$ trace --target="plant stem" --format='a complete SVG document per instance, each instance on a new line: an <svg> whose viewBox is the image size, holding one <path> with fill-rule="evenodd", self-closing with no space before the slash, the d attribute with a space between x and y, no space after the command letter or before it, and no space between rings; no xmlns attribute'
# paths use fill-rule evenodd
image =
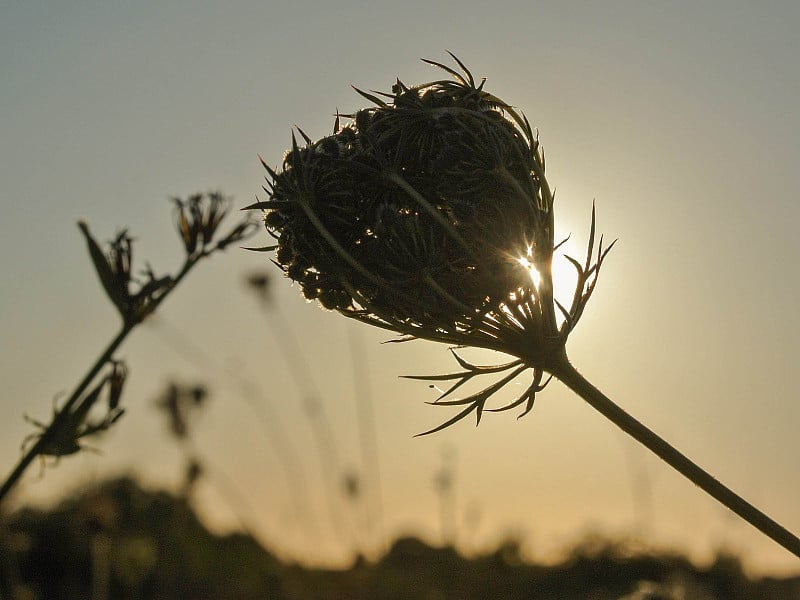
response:
<svg viewBox="0 0 800 600"><path fill-rule="evenodd" d="M798 557L800 557L800 539L782 526L725 486L707 472L613 402L581 375L564 357L550 372L594 408L628 434L641 443L679 472L735 513Z"/></svg>
<svg viewBox="0 0 800 600"><path fill-rule="evenodd" d="M48 427L24 455L0 488L0 504L23 474L30 464L52 440L71 416L71 411L83 393L101 370L113 357L114 353L133 329L141 322L142 317L135 320L124 320L120 330L103 351L59 411L57 411ZM214 252L214 248L204 248L199 252L188 257L177 274L173 279L170 287L160 296L154 299L149 312L153 313L161 303L177 286L199 260L208 256Z"/></svg>
<svg viewBox="0 0 800 600"><path fill-rule="evenodd" d="M70 412L82 394L94 379L98 373L111 359L114 353L124 340L133 327L133 324L124 324L118 333L103 351L60 410L55 414L51 423L28 451L24 455L0 488L0 503L16 483L30 464L55 435L70 416Z"/></svg>

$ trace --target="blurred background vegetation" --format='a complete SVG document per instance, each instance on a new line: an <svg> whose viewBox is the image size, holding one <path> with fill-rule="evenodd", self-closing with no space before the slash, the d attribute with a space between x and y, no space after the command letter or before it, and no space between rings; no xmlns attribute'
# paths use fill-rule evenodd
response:
<svg viewBox="0 0 800 600"><path fill-rule="evenodd" d="M107 479L69 496L50 510L22 509L4 520L2 527L0 597L11 600L46 599L128 599L151 598L200 599L351 599L420 600L454 598L462 600L500 598L511 600L790 600L800 597L800 577L749 579L735 556L720 554L708 565L700 569L680 554L644 552L623 542L588 537L553 564L543 565L525 561L518 539L503 540L495 549L467 557L451 546L434 546L413 536L394 540L385 554L369 561L359 555L349 568L332 569L314 568L282 559L245 533L214 534L208 531L193 510L189 485L181 495L143 488L132 478Z"/></svg>

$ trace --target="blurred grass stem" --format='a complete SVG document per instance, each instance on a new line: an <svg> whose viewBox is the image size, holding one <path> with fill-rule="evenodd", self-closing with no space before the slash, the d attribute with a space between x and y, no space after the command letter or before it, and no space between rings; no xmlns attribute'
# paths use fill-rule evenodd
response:
<svg viewBox="0 0 800 600"><path fill-rule="evenodd" d="M185 334L161 316L150 320L150 324L157 327L162 339L173 349L189 361L201 365L210 366L226 376L239 388L241 397L253 412L263 427L258 430L276 457L287 483L287 488L290 494L292 509L299 523L313 527L304 472L293 443L274 408L265 396L259 385L243 374L237 373L229 367L222 364Z"/></svg>
<svg viewBox="0 0 800 600"><path fill-rule="evenodd" d="M386 549L385 544L383 522L383 497L380 470L379 449L375 414L373 406L368 364L368 356L364 349L360 333L353 328L348 328L348 338L352 360L354 380L354 394L356 406L359 435L359 441L362 457L362 467L365 475L365 479L369 479L374 487L373 493L366 498L365 507L367 529L371 530L373 523L376 527L379 543L379 548L382 554ZM369 508L371 495L374 502L374 515Z"/></svg>
<svg viewBox="0 0 800 600"><path fill-rule="evenodd" d="M288 322L278 311L277 306L261 298L260 304L276 342L281 347L281 354L288 369L290 376L301 395L304 407L304 412L310 424L318 456L323 479L329 489L327 505L333 528L338 537L345 532L339 499L337 480L342 471L333 430L322 403L323 396L311 375L312 371L304 358L301 347ZM270 310L277 314L271 315Z"/></svg>

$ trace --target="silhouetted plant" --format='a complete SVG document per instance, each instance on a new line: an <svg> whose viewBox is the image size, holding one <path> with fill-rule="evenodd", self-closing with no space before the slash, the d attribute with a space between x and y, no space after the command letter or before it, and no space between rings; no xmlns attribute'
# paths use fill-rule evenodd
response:
<svg viewBox="0 0 800 600"><path fill-rule="evenodd" d="M189 426L189 420L195 412L203 407L208 394L207 389L202 384L188 385L182 385L171 382L156 402L156 407L166 415L170 434L179 441L188 439L190 431Z"/></svg>
<svg viewBox="0 0 800 600"><path fill-rule="evenodd" d="M198 262L234 243L238 243L254 232L255 224L251 219L240 219L225 235L217 236L219 227L230 207L230 200L217 191L207 194L194 194L185 201L174 197L176 225L185 250L184 263L174 275L157 276L148 264L140 277L133 272L133 240L124 229L109 242L105 252L90 233L88 225L81 220L78 225L85 238L92 261L105 292L119 313L122 321L121 327L60 409L55 410L51 421L47 424L28 418L40 431L28 436L28 441L35 440L23 453L22 457L0 488L0 502L4 499L35 458L51 456L59 457L76 453L83 448L82 438L104 431L117 422L124 411L118 405L127 370L121 362L113 358L115 352L133 329L145 320L176 287ZM108 389L108 408L102 421L93 421L88 417L104 389ZM86 392L104 368L110 369L90 391Z"/></svg>
<svg viewBox="0 0 800 600"><path fill-rule="evenodd" d="M567 255L578 276L570 305L564 306L553 296L552 257L561 244L554 239L553 194L545 176L545 155L527 118L504 101L484 90L460 61L452 55L460 70L426 59L453 77L408 87L398 79L389 93L357 91L373 105L336 119L333 134L314 142L301 131L304 147L294 137L279 171L262 162L268 174L267 198L247 208L263 210L266 229L278 242L259 250L276 250L274 262L300 287L304 296L347 317L400 334L402 340L425 339L462 347L486 348L512 356L508 363L488 366L474 365L452 351L461 369L451 374L419 376L415 379L453 382L433 404L461 408L456 415L426 433L436 432L475 412L478 422L485 411L502 411L524 405L524 415L532 409L536 395L554 377L700 487L800 557L800 539L742 499L607 398L569 363L565 346L593 294L602 264L612 246L596 239L593 207L586 256L581 260ZM527 371L531 381L523 393L507 405L488 409L487 402L500 389ZM461 399L450 399L463 384L494 375L494 383Z"/></svg>
<svg viewBox="0 0 800 600"><path fill-rule="evenodd" d="M353 375L354 398L358 428L362 476L357 479L365 515L366 530L371 530L376 525L379 543L382 551L384 546L382 520L383 506L380 471L379 450L371 396L368 360L358 336L350 332L349 345ZM258 271L247 276L246 283L258 298L264 310L276 310L272 295L272 279L266 272ZM352 473L344 473L344 481L348 482ZM273 325L276 337L280 337L277 326ZM280 315L270 315L269 319L278 319ZM349 484L345 482L345 487L349 490Z"/></svg>
<svg viewBox="0 0 800 600"><path fill-rule="evenodd" d="M202 461L193 450L190 424L195 414L205 407L208 391L205 386L199 384L191 385L182 385L171 381L155 403L156 407L166 418L169 433L174 440L178 442L184 455L184 478L181 488L181 495L188 500L205 470Z"/></svg>
<svg viewBox="0 0 800 600"><path fill-rule="evenodd" d="M483 550L468 559L451 548L430 547L429 542L413 538L398 538L380 560L359 562L349 569L321 569L279 559L247 535L209 533L186 499L171 492L144 489L133 479L113 479L82 486L49 510L28 508L14 512L0 527L0 591L4 598L94 598L95 576L91 568L92 539L104 535L109 551L106 584L109 598L246 598L388 600L410 600L435 598L531 600L572 599L615 600L654 600L656 592L687 600L784 600L797 597L798 577L749 578L728 558L708 568L697 568L686 557L666 552L642 554L621 543L591 539L571 550L557 564L545 565L528 562L514 538L502 540L496 548ZM11 551L19 558L11 573L2 569Z"/></svg>
<svg viewBox="0 0 800 600"><path fill-rule="evenodd" d="M159 315L158 319L151 319L150 324L156 326L156 330L165 342L183 358L205 369L212 369L225 376L238 390L238 396L244 400L257 418L261 426L257 430L273 452L285 476L287 490L290 496L290 505L298 524L303 524L307 529L316 531L308 503L308 494L302 462L295 447L295 442L282 423L279 414L270 407L270 398L266 396L260 384L248 376L239 369L226 364L206 348L198 344Z"/></svg>
<svg viewBox="0 0 800 600"><path fill-rule="evenodd" d="M165 419L170 436L178 445L184 457L183 477L179 489L179 495L189 504L201 479L216 490L228 503L236 516L243 531L252 536L250 523L245 513L256 514L249 507L245 497L224 470L214 468L210 460L195 442L195 428L193 424L201 412L207 407L210 394L208 388L202 384L182 384L173 381L167 384L155 402L155 407Z"/></svg>
<svg viewBox="0 0 800 600"><path fill-rule="evenodd" d="M107 430L124 414L124 409L119 406L122 390L127 374L127 369L123 362L110 360L107 374L85 395L65 417L63 425L56 435L52 435L38 452L44 466L45 457L54 457L57 461L63 456L74 454L89 447L84 445L81 440ZM89 413L96 404L104 389L108 389L106 413L100 421L89 420ZM26 450L30 441L40 439L48 429L48 425L25 415L25 420L37 427L40 432L30 434L22 441L22 452ZM53 416L58 415L59 411L54 407Z"/></svg>

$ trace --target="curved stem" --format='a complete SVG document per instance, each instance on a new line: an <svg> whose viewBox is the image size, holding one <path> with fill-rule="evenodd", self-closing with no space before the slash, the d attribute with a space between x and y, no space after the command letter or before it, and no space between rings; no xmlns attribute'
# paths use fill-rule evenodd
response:
<svg viewBox="0 0 800 600"><path fill-rule="evenodd" d="M599 412L628 434L648 448L675 469L735 513L798 557L800 557L800 539L782 526L735 493L613 402L581 375L569 362L566 357L551 369L552 374Z"/></svg>

